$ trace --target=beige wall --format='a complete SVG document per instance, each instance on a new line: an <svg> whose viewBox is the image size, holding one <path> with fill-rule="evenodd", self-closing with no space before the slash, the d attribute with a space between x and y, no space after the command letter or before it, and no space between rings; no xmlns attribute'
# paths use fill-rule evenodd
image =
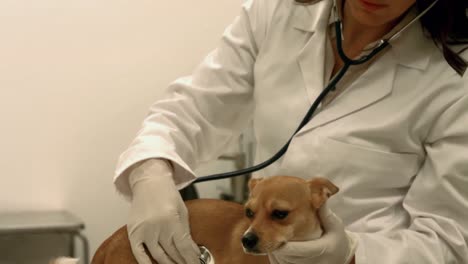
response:
<svg viewBox="0 0 468 264"><path fill-rule="evenodd" d="M124 0L1 0L0 5L0 169L1 173L0 194L0 211L55 209L66 208L83 218L87 223L86 233L90 240L92 252L111 231L125 223L128 208L128 204L116 194L111 183L115 164L119 153L125 149L139 128L149 106L167 85L178 76L189 74L195 65L216 45L223 30L239 12L241 0L168 1Z"/></svg>

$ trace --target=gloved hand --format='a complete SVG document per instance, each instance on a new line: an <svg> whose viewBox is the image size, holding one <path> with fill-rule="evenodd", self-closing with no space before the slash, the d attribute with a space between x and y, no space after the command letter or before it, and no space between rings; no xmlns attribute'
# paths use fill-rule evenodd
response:
<svg viewBox="0 0 468 264"><path fill-rule="evenodd" d="M351 262L355 253L357 245L357 240L354 234L345 231L344 227L340 218L335 215L328 207L325 203L319 210L319 216L325 231L323 236L319 239L308 241L292 242L288 242L278 249L268 255L271 264L347 264Z"/></svg>
<svg viewBox="0 0 468 264"><path fill-rule="evenodd" d="M151 260L145 252L143 245L144 243L154 259L160 264L200 264L199 260L200 250L193 241L190 234L187 208L185 206L172 178L173 171L171 165L168 161L160 159L150 159L140 164L130 172L129 181L133 196L127 228L130 242L133 253L139 264L151 264Z"/></svg>

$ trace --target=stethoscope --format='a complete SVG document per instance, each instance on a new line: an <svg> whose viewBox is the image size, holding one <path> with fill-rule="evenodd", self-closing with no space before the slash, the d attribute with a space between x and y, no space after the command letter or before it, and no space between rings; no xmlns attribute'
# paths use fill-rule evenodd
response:
<svg viewBox="0 0 468 264"><path fill-rule="evenodd" d="M283 147L274 155L269 159L261 163L245 169L199 177L193 183L229 178L248 174L262 169L270 165L282 157L287 150L294 136L307 124L322 101L327 95L331 91L335 89L336 85L343 77L349 68L349 66L362 64L367 62L373 58L377 54L389 45L390 42L397 37L431 9L439 0L436 0L417 16L406 25L389 37L378 41L376 45L370 53L354 60L347 57L343 50L342 43L342 22L337 10L336 0L334 0L334 13L337 18L335 25L336 38L337 44L337 48L340 58L344 61L344 66L335 75L315 100L301 122L298 127Z"/></svg>

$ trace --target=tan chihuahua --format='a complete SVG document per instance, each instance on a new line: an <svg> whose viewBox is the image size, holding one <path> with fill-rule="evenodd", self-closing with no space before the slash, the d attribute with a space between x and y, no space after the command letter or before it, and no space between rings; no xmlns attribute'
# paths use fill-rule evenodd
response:
<svg viewBox="0 0 468 264"><path fill-rule="evenodd" d="M200 199L186 202L188 208L192 239L198 244L205 246L212 254L216 264L269 264L266 254L275 250L288 241L302 241L316 239L323 235L318 215L318 210L330 196L338 192L338 188L328 180L323 178L315 178L311 180L288 176L276 176L262 179L251 179L248 184L250 193L248 200L243 208L241 204L219 200ZM132 253L125 225L112 235L97 249L91 264L138 264Z"/></svg>

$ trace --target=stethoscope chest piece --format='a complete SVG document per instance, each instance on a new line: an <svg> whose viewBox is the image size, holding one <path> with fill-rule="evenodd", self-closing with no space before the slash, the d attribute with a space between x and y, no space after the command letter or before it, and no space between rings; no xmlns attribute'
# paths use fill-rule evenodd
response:
<svg viewBox="0 0 468 264"><path fill-rule="evenodd" d="M213 257L211 253L206 247L202 246L199 247L201 252L200 259L200 264L215 264L214 258Z"/></svg>

